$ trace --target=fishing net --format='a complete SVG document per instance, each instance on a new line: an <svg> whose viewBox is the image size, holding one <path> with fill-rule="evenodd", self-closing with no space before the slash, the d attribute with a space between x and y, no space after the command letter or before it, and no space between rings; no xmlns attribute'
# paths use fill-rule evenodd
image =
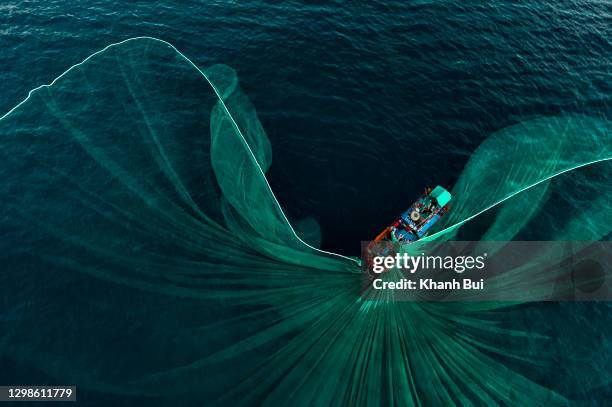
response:
<svg viewBox="0 0 612 407"><path fill-rule="evenodd" d="M240 404L410 405L495 402L553 404L610 383L610 355L602 350L611 336L608 313L598 308L602 323L590 324L576 317L578 305L569 304L552 311L534 306L517 307L500 304L363 303L360 298L360 267L354 259L317 250L321 230L313 218L289 222L264 176L272 162L272 149L253 107L240 88L234 71L220 64L202 71L167 42L141 37L107 47L38 90L0 120L1 228L0 356L40 373L43 382L76 383L80 388L106 394L148 398L154 404L206 402L231 405ZM492 135L472 156L453 191L453 208L431 240L463 237L507 241L527 234L549 239L604 239L610 232L610 124L604 118L575 117L533 119ZM580 210L568 211L559 224L557 208L579 203ZM581 338L571 335L580 326ZM550 381L550 370L559 374Z"/></svg>

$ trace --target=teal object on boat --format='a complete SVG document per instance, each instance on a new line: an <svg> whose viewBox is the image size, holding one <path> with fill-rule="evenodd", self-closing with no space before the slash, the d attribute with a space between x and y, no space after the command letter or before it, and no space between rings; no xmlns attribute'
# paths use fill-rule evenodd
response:
<svg viewBox="0 0 612 407"><path fill-rule="evenodd" d="M433 190L430 195L435 199L440 206L444 206L451 200L452 196L447 190L440 186L436 186Z"/></svg>

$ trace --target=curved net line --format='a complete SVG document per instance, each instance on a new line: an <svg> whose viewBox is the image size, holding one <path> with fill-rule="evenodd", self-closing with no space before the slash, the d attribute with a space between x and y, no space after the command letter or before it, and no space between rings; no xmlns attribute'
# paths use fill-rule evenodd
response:
<svg viewBox="0 0 612 407"><path fill-rule="evenodd" d="M204 77L214 91L217 98L225 113L230 120L235 131L239 136L241 141L248 152L253 163L259 171L262 178L264 180L277 208L284 218L294 236L301 244L314 251L322 254L339 258L346 260L358 265L359 261L350 257L316 248L305 242L295 231L291 223L286 216L280 204L269 183L265 174L246 139L233 116L230 112L220 92L210 79L208 75L172 44L164 40L148 36L139 36L126 39L116 43L110 44L102 49L92 54L80 62L71 66L50 83L35 88L28 92L28 96L1 117L0 121L7 117L14 111L29 100L33 93L41 89L50 87L67 74L76 68L86 63L97 55L101 54L111 48L130 42L144 39L158 42L168 46Z"/></svg>
<svg viewBox="0 0 612 407"><path fill-rule="evenodd" d="M574 167L563 170L544 178L524 187L481 210L463 220L425 237L421 240L426 241L431 241L446 234L451 232L459 227L501 204L523 192L525 192L545 182L553 179L559 176L572 171L595 164L607 161L612 160L611 156L606 158L598 159L593 161L577 165Z"/></svg>

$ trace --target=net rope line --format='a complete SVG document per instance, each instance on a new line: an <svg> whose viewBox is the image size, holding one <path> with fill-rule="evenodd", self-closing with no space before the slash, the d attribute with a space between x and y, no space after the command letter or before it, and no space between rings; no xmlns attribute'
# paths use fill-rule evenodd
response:
<svg viewBox="0 0 612 407"><path fill-rule="evenodd" d="M0 117L0 121L3 120L28 101L33 94L40 89L52 87L56 82L73 70L84 64L96 56L103 53L109 49L132 41L143 40L150 40L158 42L167 46L175 52L199 73L204 77L215 93L225 113L230 120L234 129L249 153L249 157L253 162L258 170L284 219L288 225L290 230L299 242L310 249L323 254L344 259L359 265L359 261L354 258L316 248L312 246L300 238L287 218L262 169L253 152L224 101L220 93L206 74L193 62L173 45L166 41L158 38L147 36L132 37L115 43L112 43L88 56L80 62L71 66L48 84L41 85L29 91L27 96L20 102ZM570 168L560 171L526 186L499 200L476 213L423 239L427 241L447 233L451 231L509 199L525 191L542 183L565 173L584 167L601 162L612 160L612 157L606 157L589 162L582 163Z"/></svg>
<svg viewBox="0 0 612 407"><path fill-rule="evenodd" d="M84 64L96 56L103 53L109 49L133 41L146 39L161 43L169 47L203 76L214 91L224 111L230 120L234 129L249 153L249 157L253 162L264 180L268 189L272 196L274 201L292 233L299 242L309 248L317 252L330 256L338 257L359 265L359 260L336 253L330 252L313 247L300 238L286 216L267 179L264 172L256 158L252 150L233 117L229 111L220 93L206 74L194 63L173 45L166 41L154 37L146 36L139 36L126 39L122 41L110 44L103 48L93 53L79 63L74 64L57 77L51 83L41 85L29 91L27 97L2 116L0 121L4 119L29 100L32 95L37 91L44 88L50 88L59 80L73 70Z"/></svg>
<svg viewBox="0 0 612 407"><path fill-rule="evenodd" d="M563 174L580 168L606 161L612 160L612 156L603 158L584 163L579 164L573 167L562 170L526 186L501 199L481 210L475 214L468 217L429 236L427 236L422 240L426 241L435 237L440 236L453 230L471 220L500 204L525 191L551 179Z"/></svg>

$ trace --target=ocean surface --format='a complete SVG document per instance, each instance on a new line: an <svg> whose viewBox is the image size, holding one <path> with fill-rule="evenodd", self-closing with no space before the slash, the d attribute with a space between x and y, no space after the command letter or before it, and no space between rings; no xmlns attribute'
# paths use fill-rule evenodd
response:
<svg viewBox="0 0 612 407"><path fill-rule="evenodd" d="M68 68L108 45L131 37L150 36L169 42L201 68L223 63L236 70L243 91L249 97L270 140L273 156L267 179L290 220L313 216L322 228L322 249L351 256L359 255L361 241L370 240L418 197L425 187L439 185L452 189L475 149L494 132L537 117L582 115L606 121L612 117L612 4L609 0L587 1L420 1L198 2L6 1L0 5L0 116L24 99L32 88L49 83ZM42 270L38 272L55 284L39 285L34 277L22 283L14 266L6 275L0 297L0 322L10 327L12 319L22 324L0 346L13 346L32 359L0 355L0 383L53 383L54 371L84 381L81 400L92 405L165 405L169 400L129 393L123 385L133 377L156 378L159 369L189 366L198 372L184 386L197 388L204 379L211 388L224 383L222 373L197 370L210 353L267 327L268 321L289 320L300 313L289 307L240 304L226 311L208 296L207 285L194 295L159 295L182 278L180 267L171 282L146 274L155 289L131 286L120 279L66 272L71 267L60 264L57 275L67 276L66 291ZM560 355L576 346L590 356L599 352L609 360L609 347L591 350L591 344L610 344L609 304L547 304L528 306L498 317L497 323L544 331L551 338L563 335L552 349ZM603 405L612 396L606 365L599 371L581 360L575 360L575 371L591 372L603 382L585 393L576 382L564 383L552 356L552 365L535 373L515 361L503 361L529 379L586 402ZM305 333L297 328L285 335L271 336L268 352L275 357L275 347ZM351 317L359 329L379 329L375 319L359 313ZM33 353L48 346L47 340L59 350L67 343L78 347L73 358L61 352ZM62 309L71 310L65 342L57 333ZM545 225L564 213L568 200L541 222ZM35 268L25 255L18 249L12 261ZM202 395L185 392L186 405L198 405ZM112 117L116 105L99 105L100 116ZM264 327L239 318L255 314ZM590 327L574 337L573 327L582 323ZM319 342L326 346L324 334L338 328L332 321ZM181 369L177 369L177 392L182 392ZM503 350L512 339L502 338L497 345ZM251 394L250 400L264 400L267 394ZM566 190L566 195L580 197L580 190ZM586 169L588 177L597 178L596 169ZM112 388L114 378L129 378ZM314 319L303 318L304 331ZM325 310L332 300L316 305ZM483 216L473 223L488 223ZM429 318L414 323L429 324Z"/></svg>
<svg viewBox="0 0 612 407"><path fill-rule="evenodd" d="M219 62L235 68L246 94L251 98L273 146L273 164L268 175L272 188L291 219L313 214L323 228L322 248L348 254L359 254L359 241L372 238L429 185L452 187L472 151L492 132L533 116L577 113L609 118L612 99L612 4L608 1L552 1L506 2L457 1L245 2L120 2L86 1L9 2L0 5L0 48L1 52L0 111L5 112L25 97L30 89L50 81L74 64L107 45L133 36L152 36L170 42L202 68Z"/></svg>

